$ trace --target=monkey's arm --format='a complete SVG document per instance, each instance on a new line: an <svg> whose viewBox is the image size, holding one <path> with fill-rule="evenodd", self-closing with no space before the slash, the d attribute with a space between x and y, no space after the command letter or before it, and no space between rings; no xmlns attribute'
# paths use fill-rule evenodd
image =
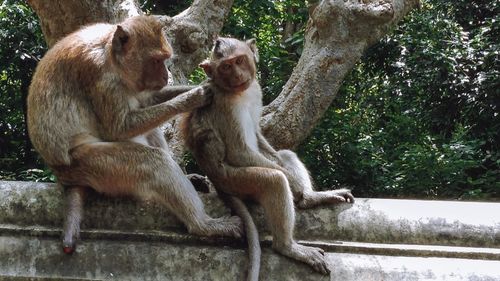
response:
<svg viewBox="0 0 500 281"><path fill-rule="evenodd" d="M274 161L280 162L279 161L279 157L277 151L271 146L267 140L262 134L263 133L259 132L257 134L258 145L261 152L267 157Z"/></svg>
<svg viewBox="0 0 500 281"><path fill-rule="evenodd" d="M226 173L225 168L224 161L226 154L226 150L223 142L214 130L207 129L202 132L194 138L197 140L195 146L190 148L194 153L196 160L205 173L209 175L219 174L223 173L224 174Z"/></svg>
<svg viewBox="0 0 500 281"><path fill-rule="evenodd" d="M178 85L176 86L167 86L158 91L156 91L151 94L151 98L148 104L150 105L154 105L165 102L171 99L176 97L181 94L185 92L187 92L199 86L185 85Z"/></svg>
<svg viewBox="0 0 500 281"><path fill-rule="evenodd" d="M104 132L110 140L122 140L129 139L149 131L159 126L175 115L184 112L200 107L209 103L211 99L211 94L198 87L182 94L165 102L153 106L131 109L127 100L111 95L101 95L93 101L94 110L99 119Z"/></svg>

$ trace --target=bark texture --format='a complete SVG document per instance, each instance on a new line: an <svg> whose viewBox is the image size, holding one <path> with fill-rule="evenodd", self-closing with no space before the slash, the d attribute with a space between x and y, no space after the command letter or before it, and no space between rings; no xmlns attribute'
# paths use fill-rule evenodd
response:
<svg viewBox="0 0 500 281"><path fill-rule="evenodd" d="M261 123L264 133L271 143L280 148L293 148L300 144L309 134L331 104L337 93L344 78L360 58L366 49L380 39L400 20L412 9L419 4L418 0L323 0L311 11L305 34L305 43L302 55L290 78L277 98L265 108L263 119Z"/></svg>
<svg viewBox="0 0 500 281"><path fill-rule="evenodd" d="M190 7L174 17L158 16L164 25L165 31L174 49L174 57L167 63L172 74L175 83L186 83L188 75L195 69L202 60L206 58L214 40L222 28L224 21L228 15L234 0L194 0ZM43 32L49 47L53 46L59 39L85 25L100 22L118 23L131 16L143 14L136 0L105 0L101 1L89 0L28 0L29 5L33 8L40 20Z"/></svg>
<svg viewBox="0 0 500 281"><path fill-rule="evenodd" d="M53 0L49 1L39 0L27 0L28 3L38 15L41 24L42 30L49 47L53 46L58 40L81 27L81 26L99 22L117 23L122 21L128 17L143 13L139 8L138 3L134 0L109 0L97 1L87 0L83 1L79 0Z"/></svg>
<svg viewBox="0 0 500 281"><path fill-rule="evenodd" d="M279 148L293 148L306 138L328 108L335 97L343 80L368 47L385 35L394 25L419 4L419 0L321 0L311 11L305 35L305 44L302 55L289 80L278 97L265 108L261 125L265 134L273 145ZM214 39L220 31L233 3L233 0L194 0L192 6L174 17L158 16L164 23L166 32L174 48L174 58L168 63L175 83L186 83L188 76L207 55ZM40 18L43 31L49 46L53 45L58 39L85 24L96 22L119 22L127 17L143 13L135 0L105 0L101 1L85 0L27 0ZM178 160L183 152L176 119L165 126L167 138L174 151L174 155Z"/></svg>

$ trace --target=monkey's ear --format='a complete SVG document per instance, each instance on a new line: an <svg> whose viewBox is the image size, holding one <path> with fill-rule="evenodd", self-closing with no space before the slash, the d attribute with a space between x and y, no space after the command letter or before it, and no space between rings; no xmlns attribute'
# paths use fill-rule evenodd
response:
<svg viewBox="0 0 500 281"><path fill-rule="evenodd" d="M201 63L199 65L204 71L209 78L212 78L213 72L211 65L209 59L205 60Z"/></svg>
<svg viewBox="0 0 500 281"><path fill-rule="evenodd" d="M259 60L258 50L257 47L256 40L257 39L253 38L246 41L247 46L250 48L254 55L255 62L257 63Z"/></svg>
<svg viewBox="0 0 500 281"><path fill-rule="evenodd" d="M117 27L112 40L112 48L115 53L121 53L125 51L127 46L127 44L129 41L129 35L127 31L120 25L117 25Z"/></svg>

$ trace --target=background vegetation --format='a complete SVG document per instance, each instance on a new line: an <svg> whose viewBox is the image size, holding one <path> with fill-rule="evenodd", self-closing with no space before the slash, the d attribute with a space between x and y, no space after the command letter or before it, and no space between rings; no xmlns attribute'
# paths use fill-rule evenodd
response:
<svg viewBox="0 0 500 281"><path fill-rule="evenodd" d="M499 1L425 0L421 9L413 13L387 37L370 49L346 79L338 96L320 124L298 150L301 157L309 168L319 189L345 185L350 186L358 197L404 197L470 199L500 199L500 158L499 11ZM7 0L0 7L0 179L39 180L54 180L52 176L37 157L29 142L24 121L26 92L36 63L46 50L36 16L23 2ZM257 37L260 54L260 80L265 93L265 103L270 102L280 91L300 56L309 7L301 0L236 0L222 33L239 38ZM189 5L189 1L163 1L145 0L142 7L149 12L174 15ZM201 72L195 72L192 78L194 83L204 78Z"/></svg>

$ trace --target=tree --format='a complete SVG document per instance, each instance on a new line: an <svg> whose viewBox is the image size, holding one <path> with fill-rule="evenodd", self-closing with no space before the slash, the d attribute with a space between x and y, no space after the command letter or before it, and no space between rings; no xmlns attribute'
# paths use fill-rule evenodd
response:
<svg viewBox="0 0 500 281"><path fill-rule="evenodd" d="M265 109L261 125L265 134L277 148L296 148L307 136L318 122L334 99L344 78L368 47L375 43L391 29L401 19L419 4L419 0L348 0L322 0L312 6L305 33L305 42L302 55L290 78L279 95ZM159 16L164 25L176 53L169 66L175 83L186 83L188 76L207 55L214 39L220 31L233 3L232 0L211 1L207 0L194 0L191 6L174 17ZM135 0L92 1L88 0L55 0L50 2L39 0L28 0L29 4L39 16L46 41L50 47L59 39L82 25L102 21L117 23L127 17L143 13ZM167 129L167 137L174 148L179 146L175 119ZM178 157L181 150L174 150Z"/></svg>
<svg viewBox="0 0 500 281"><path fill-rule="evenodd" d="M26 116L26 98L31 77L38 60L45 49L44 39L39 29L35 14L25 3L10 0L0 3L0 58L1 62L0 67L0 178L14 179L17 175L15 171L23 169L25 177L30 178L26 170L37 166L36 156L32 151L31 143L28 137L27 128L24 121Z"/></svg>
<svg viewBox="0 0 500 281"><path fill-rule="evenodd" d="M347 185L355 187L356 194L368 197L412 197L488 200L500 198L500 116L497 111L500 101L498 75L500 70L499 21L500 3L493 1L441 0L426 0L419 11L406 18L396 29L373 46L345 79L337 98L306 141L299 148L300 155L309 168L314 171L313 176L318 186Z"/></svg>

